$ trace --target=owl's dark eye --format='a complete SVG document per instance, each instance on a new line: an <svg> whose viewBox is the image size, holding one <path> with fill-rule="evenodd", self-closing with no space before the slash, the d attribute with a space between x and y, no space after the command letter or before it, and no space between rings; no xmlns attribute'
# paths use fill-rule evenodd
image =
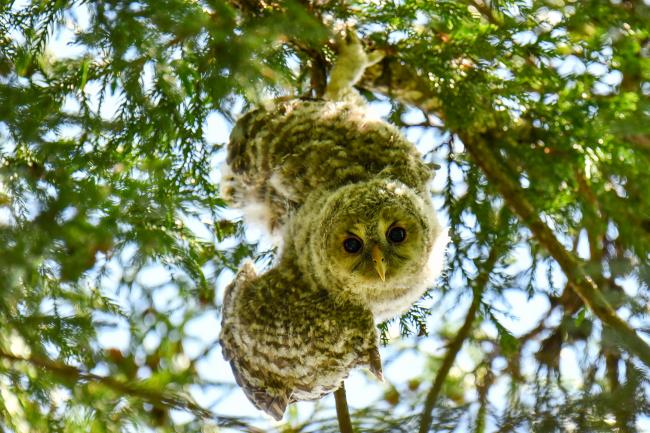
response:
<svg viewBox="0 0 650 433"><path fill-rule="evenodd" d="M360 251L363 245L362 241L359 239L355 237L349 237L344 240L343 245L344 249L349 253L356 253Z"/></svg>
<svg viewBox="0 0 650 433"><path fill-rule="evenodd" d="M386 235L387 238L390 242L395 243L400 243L404 241L406 237L406 231L404 228L400 227L393 227L388 230L388 231Z"/></svg>

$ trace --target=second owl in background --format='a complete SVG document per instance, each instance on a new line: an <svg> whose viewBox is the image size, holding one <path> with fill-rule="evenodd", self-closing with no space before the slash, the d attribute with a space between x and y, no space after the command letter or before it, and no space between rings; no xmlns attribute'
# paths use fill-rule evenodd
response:
<svg viewBox="0 0 650 433"><path fill-rule="evenodd" d="M353 366L366 364L380 378L381 373L375 324L405 312L435 281L441 271L448 237L433 208L428 187L433 174L414 146L403 137L395 127L372 115L352 86L370 62L353 34L343 47L331 76L325 100L285 100L247 113L237 123L230 140L222 184L223 195L234 206L243 209L247 221L258 220L282 241L279 263L259 277L248 264L227 291L223 311L221 343L239 384L256 406L280 419L289 402L317 398L337 388Z"/></svg>

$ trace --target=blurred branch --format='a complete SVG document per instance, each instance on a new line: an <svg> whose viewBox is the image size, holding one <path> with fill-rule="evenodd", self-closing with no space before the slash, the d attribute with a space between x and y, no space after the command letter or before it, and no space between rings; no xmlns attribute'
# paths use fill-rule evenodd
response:
<svg viewBox="0 0 650 433"><path fill-rule="evenodd" d="M338 422L341 433L354 433L351 422L349 410L346 398L346 394L345 389L344 382L342 382L340 388L334 392L335 402Z"/></svg>
<svg viewBox="0 0 650 433"><path fill-rule="evenodd" d="M650 346L623 320L616 313L607 301L591 277L587 275L582 266L582 262L572 254L561 244L552 231L541 219L538 212L521 191L520 187L504 168L495 152L493 143L484 135L474 135L459 133L468 152L490 181L500 192L507 203L520 218L530 229L537 239L556 260L567 277L573 290L604 324L612 328L620 337L622 345L632 353L636 354L646 365L650 365Z"/></svg>
<svg viewBox="0 0 650 433"><path fill-rule="evenodd" d="M636 354L646 365L650 366L650 346L623 320L615 312L593 280L585 271L580 260L563 246L552 231L542 220L537 209L530 203L498 154L496 140L491 139L489 130L482 133L459 131L453 131L460 137L473 160L481 169L490 183L498 190L508 205L529 228L542 246L553 256L569 280L569 285L598 318L618 335L622 346L631 353ZM368 69L360 84L372 91L381 93L418 107L438 116L442 119L446 118L441 100L424 79L408 66L394 58L387 58L378 66ZM510 134L517 134L513 129Z"/></svg>
<svg viewBox="0 0 650 433"><path fill-rule="evenodd" d="M620 355L610 350L604 350L606 373L607 380L610 390L613 394L619 391L620 386L619 379L619 371L618 364L620 359ZM614 408L614 412L618 429L622 432L627 432L625 415L624 411L619 410L622 409L618 406Z"/></svg>
<svg viewBox="0 0 650 433"><path fill-rule="evenodd" d="M489 362L483 364L485 373L477 378L477 387L479 407L477 412L474 433L484 433L486 428L489 403L488 397L489 391L495 380L495 375L491 369Z"/></svg>
<svg viewBox="0 0 650 433"><path fill-rule="evenodd" d="M425 433L430 430L432 422L432 412L445 380L464 342L467 338L474 322L481 302L483 292L498 258L497 248L492 248L488 257L485 262L484 269L482 273L476 278L473 298L472 303L468 311L464 322L454 339L450 344L443 360L442 364L435 377L432 387L427 395L422 413L419 430L419 433Z"/></svg>
<svg viewBox="0 0 650 433"><path fill-rule="evenodd" d="M625 135L624 138L631 143L635 144L641 149L646 151L650 151L650 135L638 134L631 134L629 135Z"/></svg>
<svg viewBox="0 0 650 433"><path fill-rule="evenodd" d="M471 0L467 3L472 6L490 23L496 26L500 26L503 25L503 18L497 9L492 7L491 2L488 1L487 3L482 0Z"/></svg>
<svg viewBox="0 0 650 433"><path fill-rule="evenodd" d="M157 407L171 408L188 411L200 418L215 421L222 426L243 428L248 433L264 433L262 431L234 418L217 416L185 397L177 394L163 392L134 383L127 383L112 378L90 373L69 365L38 356L22 357L0 350L0 358L15 363L24 362L44 370L65 380L76 383L89 382L99 384L125 395L140 398Z"/></svg>

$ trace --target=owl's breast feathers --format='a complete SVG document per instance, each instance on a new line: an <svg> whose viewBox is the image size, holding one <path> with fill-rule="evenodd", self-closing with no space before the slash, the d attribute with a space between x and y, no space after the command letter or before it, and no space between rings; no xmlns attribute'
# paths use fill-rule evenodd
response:
<svg viewBox="0 0 650 433"><path fill-rule="evenodd" d="M291 263L284 263L257 278L251 263L246 264L226 292L224 298L220 340L224 356L230 363L237 382L254 405L277 419L281 418L287 405L293 401L316 399L337 389L352 367L359 365L368 365L373 373L381 379L381 368L376 330L372 316L368 310L353 304L337 305L327 291L307 284Z"/></svg>

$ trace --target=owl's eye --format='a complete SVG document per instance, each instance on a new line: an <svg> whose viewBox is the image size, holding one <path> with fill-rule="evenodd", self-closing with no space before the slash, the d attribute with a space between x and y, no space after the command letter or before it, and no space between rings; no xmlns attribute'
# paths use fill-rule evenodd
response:
<svg viewBox="0 0 650 433"><path fill-rule="evenodd" d="M386 235L387 238L390 242L395 243L400 243L404 241L406 237L406 231L404 228L400 227L393 227L388 230L388 231Z"/></svg>
<svg viewBox="0 0 650 433"><path fill-rule="evenodd" d="M362 241L359 239L355 237L349 237L344 240L343 245L344 249L349 253L356 253L360 251L363 245Z"/></svg>

